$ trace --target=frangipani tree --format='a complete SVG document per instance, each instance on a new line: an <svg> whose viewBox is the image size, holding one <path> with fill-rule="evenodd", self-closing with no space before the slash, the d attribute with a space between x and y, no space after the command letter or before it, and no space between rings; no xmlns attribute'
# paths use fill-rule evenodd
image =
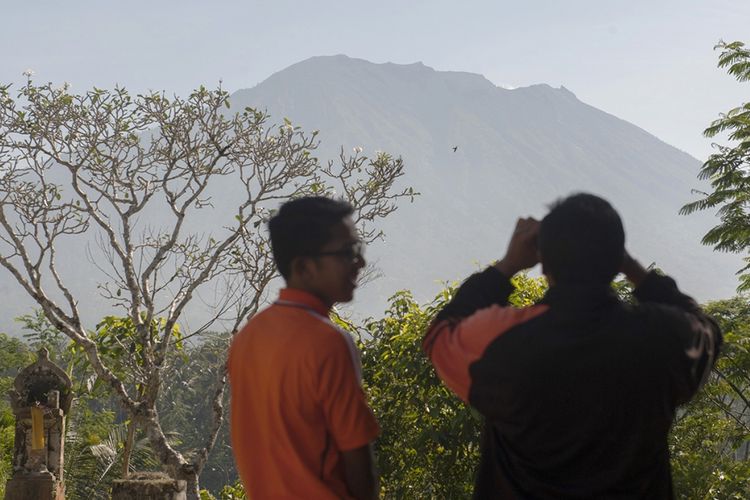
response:
<svg viewBox="0 0 750 500"><path fill-rule="evenodd" d="M68 88L34 84L29 73L27 84L14 92L10 85L0 87L0 263L23 291L37 303L51 323L82 349L100 381L107 382L131 420L144 430L163 467L172 477L188 480L190 498L198 498L198 479L223 420L222 400L227 380L223 371L209 392L214 410L214 422L207 428L205 445L187 458L168 443L155 406L167 373L169 354L182 339L199 334L220 319L228 320L232 331L258 308L275 273L263 222L275 206L289 198L335 190L351 202L364 240L378 238L377 221L393 212L397 199L416 195L411 189L396 190L394 183L403 175L402 161L383 153L370 160L357 149L352 156L341 155L341 163L321 165L313 153L317 145L316 132L308 135L287 120L281 126L270 126L267 114L250 108L232 114L226 90L199 88L184 99L153 92L133 97L124 88L95 89L79 95L68 93ZM131 334L114 336L122 353L132 353L111 367L111 356L85 321L81 309L91 298L78 294L62 264L73 260L77 273L100 273L99 292L111 308L111 314L126 318ZM212 317L190 331L177 328L190 307L204 307L209 300ZM77 251L61 260L60 247L73 243Z"/></svg>

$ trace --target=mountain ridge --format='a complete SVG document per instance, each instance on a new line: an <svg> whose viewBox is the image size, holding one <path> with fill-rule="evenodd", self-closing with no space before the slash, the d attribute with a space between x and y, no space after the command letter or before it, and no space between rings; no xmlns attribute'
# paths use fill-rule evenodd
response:
<svg viewBox="0 0 750 500"><path fill-rule="evenodd" d="M683 289L701 301L732 296L737 282L734 273L742 264L739 256L716 253L699 243L703 234L718 221L710 212L681 217L677 212L682 205L694 198L690 189L705 188L696 178L700 162L637 126L579 100L570 89L540 84L508 90L475 73L438 71L423 64L374 63L341 55L313 57L275 73L251 88L238 90L230 95L231 112L249 106L268 111L277 125L286 117L307 131L320 130L317 156L324 162L359 146L370 156L381 150L403 158L406 169L399 186L411 186L423 194L412 204L404 203L382 224L386 240L373 244L367 254L384 276L357 291L357 301L348 309L356 316L380 316L387 306L387 298L400 289L410 289L419 301L430 301L444 283L463 278L483 265L502 256L517 216L543 217L550 203L573 192L588 191L607 197L624 218L629 251L645 263L653 262L677 279ZM75 273L80 261L69 270L78 299L86 305L86 321L92 325L105 314L120 314L97 296L95 272ZM11 318L30 312L33 305L8 274L0 283L4 295L2 332L19 333ZM230 210L222 196L215 199L215 211L196 216L188 229L200 233L212 230L215 219ZM200 324L208 315L197 302L185 315L183 327ZM71 260L77 251L71 247Z"/></svg>
<svg viewBox="0 0 750 500"><path fill-rule="evenodd" d="M512 89L504 88L475 73L440 71L423 64L371 63L365 60L338 55L309 58L277 73L252 88L239 90L231 95L231 104L266 109L278 122L283 116L307 130L320 130L322 160L335 157L341 148L364 147L367 154L379 150L404 157L407 171L404 181L424 194L414 205L403 206L385 224L390 250L372 249L387 275L374 292L363 290L364 302L381 302L390 289L413 288L421 300L428 300L437 287L422 286L424 282L458 279L476 267L473 262L487 262L501 256L506 241L504 237L516 216L531 213L541 218L550 202L575 191L590 191L607 197L622 214L634 253L645 261L654 261L686 283L686 290L704 300L732 295L737 282L733 271L739 267L739 257L714 253L699 243L702 236L717 220L707 213L678 217L678 209L693 198L692 189L704 187L696 178L700 161L631 123L579 100L572 90L543 83ZM395 259L393 250L416 257L427 250L403 234L415 232L446 252L431 265L420 264L429 275L408 272L408 259ZM450 239L472 241L488 231L496 234L493 252L478 246L468 255L451 246ZM670 251L672 244L684 250L684 255ZM456 237L448 239L440 234L446 229ZM710 268L695 277L696 267ZM447 199L454 203L449 211L444 205ZM412 226L406 232L399 225Z"/></svg>

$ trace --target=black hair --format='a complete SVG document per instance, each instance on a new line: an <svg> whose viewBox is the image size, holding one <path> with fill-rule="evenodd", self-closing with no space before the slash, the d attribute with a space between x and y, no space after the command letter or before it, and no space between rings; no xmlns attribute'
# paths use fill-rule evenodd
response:
<svg viewBox="0 0 750 500"><path fill-rule="evenodd" d="M625 236L621 218L609 202L595 195L580 192L558 201L550 207L550 211L543 219L540 226L538 244L545 273L560 283L609 284L620 269L624 255Z"/></svg>
<svg viewBox="0 0 750 500"><path fill-rule="evenodd" d="M332 228L341 223L343 219L353 213L353 208L348 202L317 196L299 198L284 203L276 214L270 219L268 224L273 255L278 270L285 279L289 278L292 260L296 257L316 254L332 238Z"/></svg>

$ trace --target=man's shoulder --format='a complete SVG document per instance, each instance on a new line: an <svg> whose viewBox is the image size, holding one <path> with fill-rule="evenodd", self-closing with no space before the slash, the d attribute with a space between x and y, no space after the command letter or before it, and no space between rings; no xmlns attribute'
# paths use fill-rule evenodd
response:
<svg viewBox="0 0 750 500"><path fill-rule="evenodd" d="M324 348L328 345L336 345L342 342L343 336L348 334L343 332L327 318L312 313L302 308L271 305L254 315L237 334L237 338L253 338L257 339L266 338L282 341L285 337L293 336L296 343L300 345L308 344L320 348Z"/></svg>
<svg viewBox="0 0 750 500"><path fill-rule="evenodd" d="M324 318L310 317L295 317L301 314L308 315L304 310L278 312L272 305L253 316L236 335L231 344L228 357L230 365L247 365L248 360L263 361L270 359L283 360L283 365L292 364L299 366L315 367L325 363L347 360L351 357L351 350L356 349L352 340L346 338L346 334ZM243 361L238 364L232 361Z"/></svg>
<svg viewBox="0 0 750 500"><path fill-rule="evenodd" d="M626 304L624 308L626 315L636 319L638 324L643 325L652 324L657 325L664 322L672 322L682 320L689 313L676 305L652 302L642 302L634 304Z"/></svg>

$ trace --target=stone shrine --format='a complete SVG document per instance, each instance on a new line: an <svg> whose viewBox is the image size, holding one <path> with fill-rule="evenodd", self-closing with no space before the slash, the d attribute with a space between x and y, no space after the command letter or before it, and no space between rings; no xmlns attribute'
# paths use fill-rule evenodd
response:
<svg viewBox="0 0 750 500"><path fill-rule="evenodd" d="M64 456L65 420L72 402L71 380L63 370L49 360L49 352L43 348L38 352L38 360L20 372L14 382L14 387L9 392L12 409L16 420L15 438L13 462L13 474L6 487L5 500L64 500L63 466Z"/></svg>

